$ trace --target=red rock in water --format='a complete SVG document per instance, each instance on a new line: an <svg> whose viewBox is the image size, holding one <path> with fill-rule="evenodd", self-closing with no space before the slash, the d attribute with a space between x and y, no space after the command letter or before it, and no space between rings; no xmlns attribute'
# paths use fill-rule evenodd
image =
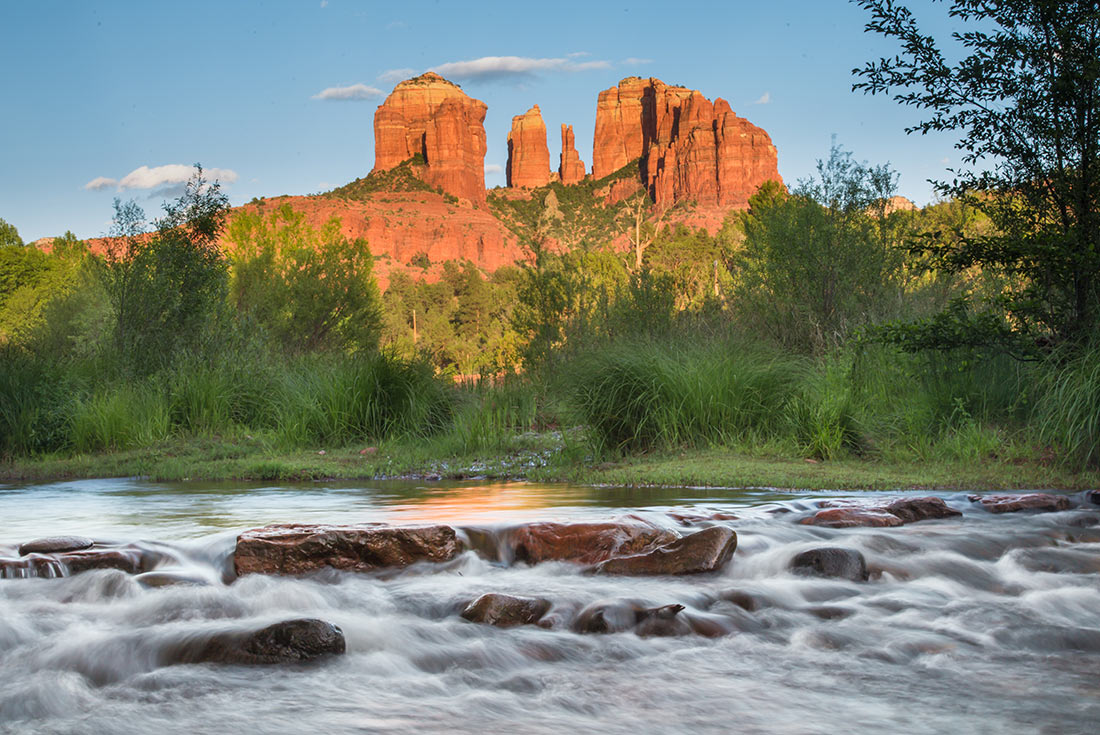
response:
<svg viewBox="0 0 1100 735"><path fill-rule="evenodd" d="M885 510L874 508L848 507L822 509L812 516L799 521L804 525L814 525L835 528L842 528L862 526L877 527L890 527L903 525L904 521L896 515Z"/></svg>
<svg viewBox="0 0 1100 735"><path fill-rule="evenodd" d="M593 154L593 177L599 180L640 157L643 182L657 205L669 205L683 201L692 201L702 206L744 207L759 185L768 180L781 181L777 166L777 152L766 132L734 114L725 100L717 99L713 104L697 91L667 85L659 80L632 77L622 80L617 87L601 92L598 99Z"/></svg>
<svg viewBox="0 0 1100 735"><path fill-rule="evenodd" d="M1072 506L1069 497L1045 493L1012 494L981 496L974 495L967 498L973 502L980 502L982 506L994 513L1015 512L1025 510L1033 510L1045 512L1067 510Z"/></svg>
<svg viewBox="0 0 1100 735"><path fill-rule="evenodd" d="M630 575L677 575L703 573L718 571L726 564L736 549L737 537L735 532L723 526L714 526L681 538L646 553L609 559L597 565L593 571L603 574Z"/></svg>
<svg viewBox="0 0 1100 735"><path fill-rule="evenodd" d="M375 139L375 171L386 171L419 154L424 158L426 164L423 177L426 182L460 198L480 203L485 202L484 169L486 138L483 123L487 109L485 103L469 97L455 84L432 72L427 72L421 76L399 83L376 112L374 121Z"/></svg>
<svg viewBox="0 0 1100 735"><path fill-rule="evenodd" d="M925 520L962 516L961 512L948 507L941 498L933 497L920 497L916 498L906 498L898 499L880 509L898 516L905 524Z"/></svg>
<svg viewBox="0 0 1100 735"><path fill-rule="evenodd" d="M537 104L524 114L513 117L511 130L508 136L508 155L506 171L507 183L508 187L535 188L547 185L551 179L546 127Z"/></svg>
<svg viewBox="0 0 1100 735"><path fill-rule="evenodd" d="M250 530L238 535L234 556L234 564L237 575L252 573L275 574L302 574L328 567L341 570L364 572L387 568L401 568L420 561L440 562L449 560L459 553L460 547L454 529L446 526L404 527L370 526L341 526L285 524Z"/></svg>
<svg viewBox="0 0 1100 735"><path fill-rule="evenodd" d="M547 561L568 561L585 564L594 564L616 556L639 554L678 539L677 534L651 525L635 522L558 523L552 522L531 523L514 529L509 535L516 560L534 564Z"/></svg>
<svg viewBox="0 0 1100 735"><path fill-rule="evenodd" d="M583 180L585 176L585 166L575 147L575 139L572 126L562 123L561 128L561 153L559 167L559 177L562 184L568 185L577 183Z"/></svg>

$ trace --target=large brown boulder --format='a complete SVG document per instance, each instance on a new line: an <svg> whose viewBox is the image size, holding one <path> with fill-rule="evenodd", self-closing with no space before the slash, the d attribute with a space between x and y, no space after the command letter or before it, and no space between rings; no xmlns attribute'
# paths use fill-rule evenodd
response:
<svg viewBox="0 0 1100 735"><path fill-rule="evenodd" d="M561 152L558 172L561 183L567 185L575 184L583 180L586 172L584 163L580 158L575 146L575 138L572 126L562 123L561 128Z"/></svg>
<svg viewBox="0 0 1100 735"><path fill-rule="evenodd" d="M547 185L551 179L549 151L547 143L547 131L537 103L524 114L512 117L512 126L507 139L508 155L506 169L507 186L511 187L524 188L535 188Z"/></svg>
<svg viewBox="0 0 1100 735"><path fill-rule="evenodd" d="M737 538L735 531L722 526L712 526L645 553L608 559L594 567L595 573L625 575L678 575L714 572L722 568L729 560L736 548Z"/></svg>
<svg viewBox="0 0 1100 735"><path fill-rule="evenodd" d="M713 104L699 92L682 87L668 85L655 78L643 79L632 77L621 81L618 86L601 92L598 99L593 154L593 177L598 179L613 173L635 159L640 159L643 183L659 207L686 201L725 207L745 207L749 197L767 180L781 181L777 166L777 152L766 132L734 114L725 100L717 99Z"/></svg>
<svg viewBox="0 0 1100 735"><path fill-rule="evenodd" d="M550 609L552 603L546 599L515 596L497 593L488 593L481 596L466 606L461 615L464 619L474 622L493 625L500 627L510 627L537 623Z"/></svg>
<svg viewBox="0 0 1100 735"><path fill-rule="evenodd" d="M1067 496L1044 493L1027 493L1025 494L1006 494L982 496L978 495L969 496L970 502L978 502L986 509L994 513L1003 513L1030 510L1045 512L1068 510L1072 505L1070 500Z"/></svg>
<svg viewBox="0 0 1100 735"><path fill-rule="evenodd" d="M56 536L36 539L22 544L18 547L18 554L23 555L34 553L52 553L65 552L86 549L94 545L93 539L80 536Z"/></svg>
<svg viewBox="0 0 1100 735"><path fill-rule="evenodd" d="M613 557L642 553L675 540L678 534L638 521L572 523L542 522L529 524L512 529L505 534L515 560L532 564L550 561L567 561L582 564L595 564Z"/></svg>
<svg viewBox="0 0 1100 735"><path fill-rule="evenodd" d="M375 172L386 171L418 155L423 157L425 166L422 176L426 182L460 198L481 203L485 202L484 163L486 139L483 123L487 109L485 103L467 96L459 86L432 72L428 72L415 78L399 83L376 112L374 121L375 139Z"/></svg>
<svg viewBox="0 0 1100 735"><path fill-rule="evenodd" d="M346 642L340 627L317 619L296 619L277 623L255 632L234 632L195 637L161 651L160 665L199 663L245 664L250 665L300 663L346 653Z"/></svg>
<svg viewBox="0 0 1100 735"><path fill-rule="evenodd" d="M442 562L452 559L462 550L453 528L445 526L401 527L377 526L341 526L286 524L269 526L244 532L238 536L234 557L234 564L237 575L252 573L277 574L302 574L325 568L361 572L404 567L419 561Z"/></svg>

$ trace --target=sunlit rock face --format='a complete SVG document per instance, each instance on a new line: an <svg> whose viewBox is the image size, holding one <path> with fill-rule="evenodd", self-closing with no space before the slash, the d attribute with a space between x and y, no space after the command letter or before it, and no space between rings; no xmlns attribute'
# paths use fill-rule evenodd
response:
<svg viewBox="0 0 1100 735"><path fill-rule="evenodd" d="M561 124L561 151L558 174L561 182L566 185L576 184L585 178L585 164L580 158L575 146L575 138L572 125Z"/></svg>
<svg viewBox="0 0 1100 735"><path fill-rule="evenodd" d="M547 185L551 180L550 161L547 140L547 131L537 103L524 114L513 117L511 130L508 136L508 155L506 172L508 187L535 188Z"/></svg>
<svg viewBox="0 0 1100 735"><path fill-rule="evenodd" d="M701 205L742 207L760 185L769 180L782 181L777 169L777 150L765 131L733 113L727 101L718 98L713 103L696 90L666 84L659 79L630 77L623 80L616 86L600 93L598 98L593 153L593 177L598 179L613 173L632 161L640 159L643 182L655 202L661 207L688 200Z"/></svg>
<svg viewBox="0 0 1100 735"><path fill-rule="evenodd" d="M484 164L486 137L483 123L487 109L486 104L465 94L459 86L432 72L428 72L415 78L399 83L376 112L374 121L375 141L375 172L386 171L418 155L424 157L425 169L422 175L427 183L459 198L479 203L485 202Z"/></svg>

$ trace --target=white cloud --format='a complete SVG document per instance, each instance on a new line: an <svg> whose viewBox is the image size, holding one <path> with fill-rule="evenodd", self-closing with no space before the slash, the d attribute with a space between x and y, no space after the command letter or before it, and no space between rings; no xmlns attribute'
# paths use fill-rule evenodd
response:
<svg viewBox="0 0 1100 735"><path fill-rule="evenodd" d="M751 104L758 105L762 105L769 104L771 100L770 97L770 92L766 91L763 95Z"/></svg>
<svg viewBox="0 0 1100 735"><path fill-rule="evenodd" d="M463 80L488 80L529 77L540 71L573 72L611 68L611 63L604 61L591 61L579 62L566 58L539 58L508 56L489 56L471 60L450 62L434 66L432 70L446 77Z"/></svg>
<svg viewBox="0 0 1100 735"><path fill-rule="evenodd" d="M486 174L501 173L505 170L502 165L496 164L485 164L484 170Z"/></svg>
<svg viewBox="0 0 1100 735"><path fill-rule="evenodd" d="M574 52L566 55L569 58L576 58L583 57L592 55L588 52L584 51Z"/></svg>
<svg viewBox="0 0 1100 735"><path fill-rule="evenodd" d="M378 75L377 79L382 82L394 83L406 80L416 75L416 70L411 68L398 68L385 71Z"/></svg>
<svg viewBox="0 0 1100 735"><path fill-rule="evenodd" d="M116 179L99 176L95 178L87 183L84 187L87 190L100 190L110 188L115 186L119 183Z"/></svg>
<svg viewBox="0 0 1100 735"><path fill-rule="evenodd" d="M941 159L941 164L947 165L950 161L949 157L945 157Z"/></svg>
<svg viewBox="0 0 1100 735"><path fill-rule="evenodd" d="M629 57L624 59L622 63L626 65L639 65L650 64L653 60L647 58Z"/></svg>
<svg viewBox="0 0 1100 735"><path fill-rule="evenodd" d="M321 8L325 8L329 5L329 0L321 0L320 5Z"/></svg>
<svg viewBox="0 0 1100 735"><path fill-rule="evenodd" d="M314 99L332 101L354 101L372 99L380 96L384 93L380 89L360 83L354 84L342 87L328 87L312 97Z"/></svg>

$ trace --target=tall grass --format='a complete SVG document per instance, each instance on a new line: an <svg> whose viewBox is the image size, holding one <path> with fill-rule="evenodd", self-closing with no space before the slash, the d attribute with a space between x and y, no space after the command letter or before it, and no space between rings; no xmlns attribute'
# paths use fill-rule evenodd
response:
<svg viewBox="0 0 1100 735"><path fill-rule="evenodd" d="M1100 465L1100 347L1091 347L1063 363L1051 365L1041 382L1042 392L1037 407L1037 423L1039 436L1042 441L1058 445L1062 448L1066 460L1084 466Z"/></svg>
<svg viewBox="0 0 1100 735"><path fill-rule="evenodd" d="M574 413L588 428L599 450L634 451L681 446L730 445L746 441L765 439L781 431L785 407L795 393L803 366L799 360L749 343L727 342L654 344L642 339L625 339L577 358L565 369L564 382Z"/></svg>

